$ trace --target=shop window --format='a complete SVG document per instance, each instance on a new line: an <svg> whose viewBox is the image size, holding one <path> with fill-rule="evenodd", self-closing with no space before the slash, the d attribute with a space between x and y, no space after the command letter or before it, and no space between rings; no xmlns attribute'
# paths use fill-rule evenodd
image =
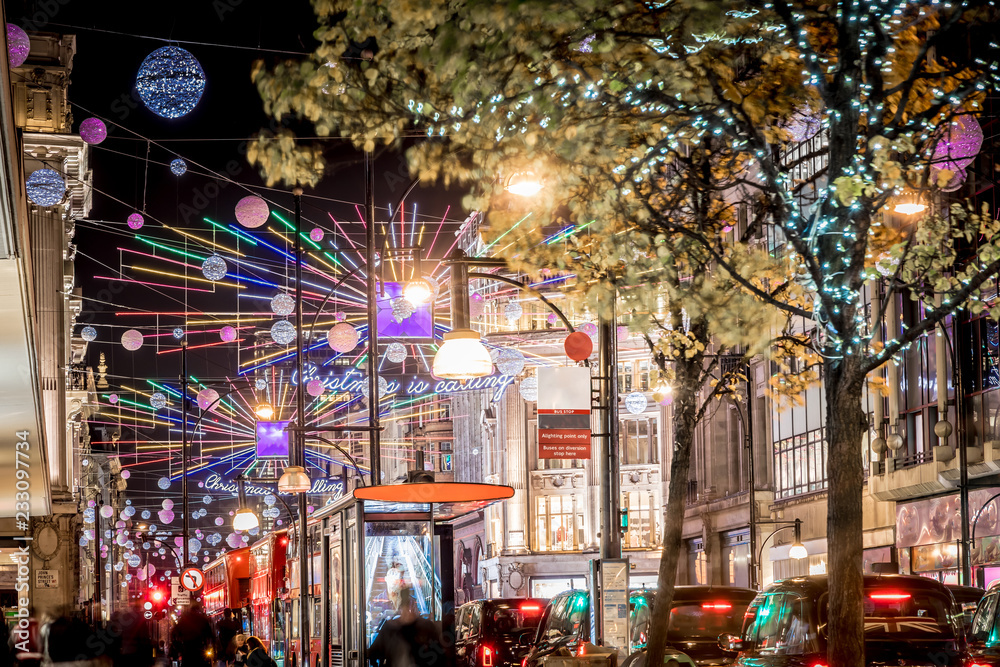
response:
<svg viewBox="0 0 1000 667"><path fill-rule="evenodd" d="M696 585L707 585L708 581L708 564L707 557L704 551L704 544L702 539L693 539L688 541L689 561L689 584Z"/></svg>
<svg viewBox="0 0 1000 667"><path fill-rule="evenodd" d="M749 530L727 532L722 535L722 555L725 581L727 585L745 587L749 587Z"/></svg>
<svg viewBox="0 0 1000 667"><path fill-rule="evenodd" d="M652 492L644 491L632 491L622 494L622 509L628 514L628 529L623 541L623 548L648 548L656 546L658 533L655 519L657 515L655 497Z"/></svg>
<svg viewBox="0 0 1000 667"><path fill-rule="evenodd" d="M627 393L632 391L633 383L633 362L629 361L618 363L618 376L619 392Z"/></svg>
<svg viewBox="0 0 1000 667"><path fill-rule="evenodd" d="M650 374L651 362L648 360L641 360L636 363L636 390L644 392L649 391L650 387Z"/></svg>
<svg viewBox="0 0 1000 667"><path fill-rule="evenodd" d="M827 460L828 450L824 435L824 429L820 428L774 442L774 467L776 494L780 499L827 489Z"/></svg>
<svg viewBox="0 0 1000 667"><path fill-rule="evenodd" d="M645 418L625 419L621 420L619 430L619 451L622 462L626 464L645 464L658 463L658 418Z"/></svg>
<svg viewBox="0 0 1000 667"><path fill-rule="evenodd" d="M444 472L448 472L453 470L453 459L451 453L442 453L440 456L440 470Z"/></svg>
<svg viewBox="0 0 1000 667"><path fill-rule="evenodd" d="M536 548L540 551L564 551L579 550L583 542L583 515L578 509L577 495L551 495L536 497Z"/></svg>

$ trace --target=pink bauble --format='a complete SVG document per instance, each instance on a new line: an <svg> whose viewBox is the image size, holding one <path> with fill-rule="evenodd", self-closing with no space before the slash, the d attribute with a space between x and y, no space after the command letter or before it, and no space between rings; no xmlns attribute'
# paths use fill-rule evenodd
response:
<svg viewBox="0 0 1000 667"><path fill-rule="evenodd" d="M354 327L347 323L338 323L328 331L327 338L329 346L335 351L342 353L346 353L352 351L358 344L360 336L358 332Z"/></svg>
<svg viewBox="0 0 1000 667"><path fill-rule="evenodd" d="M117 394L111 394L108 398L108 399L111 404L115 404L118 402L119 398Z"/></svg>
<svg viewBox="0 0 1000 667"><path fill-rule="evenodd" d="M124 348L130 351L137 351L143 344L143 334L134 329L129 329L121 335L121 342Z"/></svg>
<svg viewBox="0 0 1000 667"><path fill-rule="evenodd" d="M205 388L200 391L197 396L197 403L202 410L210 410L214 411L218 404L219 395L216 390L209 388Z"/></svg>
<svg viewBox="0 0 1000 667"><path fill-rule="evenodd" d="M314 379L307 383L306 390L310 396L317 397L321 396L325 390L322 380Z"/></svg>
<svg viewBox="0 0 1000 667"><path fill-rule="evenodd" d="M558 319L557 315L554 313L549 313L546 318L548 323L552 325L554 325L557 323Z"/></svg>
<svg viewBox="0 0 1000 667"><path fill-rule="evenodd" d="M126 480L130 478L131 474L129 470L123 470L121 473L121 477Z"/></svg>
<svg viewBox="0 0 1000 667"><path fill-rule="evenodd" d="M10 67L18 67L26 61L30 53L30 39L24 30L15 24L7 23L6 27L8 52Z"/></svg>
<svg viewBox="0 0 1000 667"><path fill-rule="evenodd" d="M616 330L616 334L618 342L623 342L627 340L629 336L629 330L627 326L618 326Z"/></svg>
<svg viewBox="0 0 1000 667"><path fill-rule="evenodd" d="M469 301L469 305L470 317L474 318L482 316L485 309L483 296L479 294L471 294Z"/></svg>
<svg viewBox="0 0 1000 667"><path fill-rule="evenodd" d="M79 130L79 134L85 143L92 145L100 144L107 136L107 129L105 123L101 120L97 118L88 118L81 122Z"/></svg>
<svg viewBox="0 0 1000 667"><path fill-rule="evenodd" d="M100 514L102 518L108 519L113 516L113 507L110 505L103 505L100 509Z"/></svg>
<svg viewBox="0 0 1000 667"><path fill-rule="evenodd" d="M161 505L163 509L169 509L167 510L173 509L174 505L174 501L170 499L166 499L162 501Z"/></svg>
<svg viewBox="0 0 1000 667"><path fill-rule="evenodd" d="M223 342L232 342L236 340L237 336L237 331L234 327L230 326L225 326L220 329L220 337Z"/></svg>
<svg viewBox="0 0 1000 667"><path fill-rule="evenodd" d="M266 223L270 213L268 206L265 200L255 195L251 195L243 198L238 202L235 208L235 214L238 221L241 225L247 228L256 228L261 226Z"/></svg>
<svg viewBox="0 0 1000 667"><path fill-rule="evenodd" d="M309 234L310 239L315 242L318 243L322 241L324 237L324 231L320 228L317 227L312 229Z"/></svg>
<svg viewBox="0 0 1000 667"><path fill-rule="evenodd" d="M142 215L138 213L134 213L129 215L127 219L127 223L128 227L134 230L140 230L144 224L144 219Z"/></svg>

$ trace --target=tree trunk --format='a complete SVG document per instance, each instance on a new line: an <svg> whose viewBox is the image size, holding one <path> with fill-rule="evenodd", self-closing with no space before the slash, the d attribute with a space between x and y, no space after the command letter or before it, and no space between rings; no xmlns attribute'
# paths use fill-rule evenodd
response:
<svg viewBox="0 0 1000 667"><path fill-rule="evenodd" d="M830 667L864 667L864 653L862 550L863 517L862 512L863 476L861 442L868 423L862 405L862 389L865 375L858 372L858 357L848 356L842 361L827 364L824 377L827 405L828 478L829 482L827 535L829 571L829 607L827 633L829 639L828 658Z"/></svg>
<svg viewBox="0 0 1000 667"><path fill-rule="evenodd" d="M663 550L658 572L658 584L650 621L646 666L662 665L679 560L682 549L682 533L688 490L688 483L692 444L695 430L703 359L700 353L694 359L678 361L675 366L675 383L673 407L674 438L672 445L672 458L667 502L664 511L663 534Z"/></svg>

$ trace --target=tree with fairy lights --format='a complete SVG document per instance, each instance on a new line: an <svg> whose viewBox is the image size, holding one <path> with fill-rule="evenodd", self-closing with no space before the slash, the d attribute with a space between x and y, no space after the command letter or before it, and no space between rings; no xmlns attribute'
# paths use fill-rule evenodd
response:
<svg viewBox="0 0 1000 667"><path fill-rule="evenodd" d="M678 372L678 359L697 359L693 377L678 378L676 390L700 381L711 356L698 357L714 334L726 344L719 324L698 328L699 316L753 327L783 371L773 381L775 393L794 394L810 383L822 382L827 400L830 601L827 630L831 666L860 666L864 659L862 556L862 442L869 425L861 402L867 377L960 309L983 313L982 289L1000 268L1000 222L954 195L977 151L974 127L997 76L996 14L990 3L902 2L619 2L614 4L549 0L497 3L482 1L424 6L399 0L376 3L315 0L320 46L310 60L257 68L253 76L271 115L297 114L312 122L318 134L348 136L367 151L420 135L408 153L411 169L425 179L471 185L467 206L490 211L491 233L515 240L512 265L530 272L547 266L577 273L576 291L598 310L620 293L638 330L651 323L659 332L650 339L662 367ZM322 155L283 134L262 136L249 153L272 181L316 182ZM662 660L679 541L666 539L648 649L653 665ZM911 327L877 336L885 305L900 296L920 302L923 317ZM506 201L532 179L543 183L528 217ZM687 471L672 467L671 486L686 483ZM734 326L728 344L747 340ZM720 301L720 287L739 286ZM687 346L678 333L684 331L696 340ZM667 511L665 537L674 529ZM788 317L806 324L792 329Z"/></svg>

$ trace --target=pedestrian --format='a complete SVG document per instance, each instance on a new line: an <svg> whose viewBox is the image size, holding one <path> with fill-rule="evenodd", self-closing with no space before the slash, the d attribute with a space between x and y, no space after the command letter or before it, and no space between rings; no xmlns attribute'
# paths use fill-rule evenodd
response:
<svg viewBox="0 0 1000 667"><path fill-rule="evenodd" d="M276 662L268 654L261 640L255 636L249 636L246 640L246 644L247 652L245 660L246 667L277 667Z"/></svg>
<svg viewBox="0 0 1000 667"><path fill-rule="evenodd" d="M420 616L418 607L411 588L405 587L399 593L400 604L398 616L384 623L369 649L369 659L373 664L383 667L441 667L445 661L444 646L439 628L435 623Z"/></svg>
<svg viewBox="0 0 1000 667"><path fill-rule="evenodd" d="M112 617L112 622L117 625L119 634L116 640L112 658L114 667L151 667L154 661L153 648L149 625L138 607L133 607L121 612L116 612Z"/></svg>
<svg viewBox="0 0 1000 667"><path fill-rule="evenodd" d="M234 667L244 667L247 651L248 650L246 646L247 635L243 634L239 634L234 637Z"/></svg>
<svg viewBox="0 0 1000 667"><path fill-rule="evenodd" d="M189 608L182 613L173 630L173 636L183 667L211 667L214 650L215 635L211 622L203 612L200 602L193 602Z"/></svg>
<svg viewBox="0 0 1000 667"><path fill-rule="evenodd" d="M226 608L223 613L223 617L217 624L217 657L221 667L227 665L235 660L235 650L234 639L241 629L239 623L235 620L232 609Z"/></svg>

